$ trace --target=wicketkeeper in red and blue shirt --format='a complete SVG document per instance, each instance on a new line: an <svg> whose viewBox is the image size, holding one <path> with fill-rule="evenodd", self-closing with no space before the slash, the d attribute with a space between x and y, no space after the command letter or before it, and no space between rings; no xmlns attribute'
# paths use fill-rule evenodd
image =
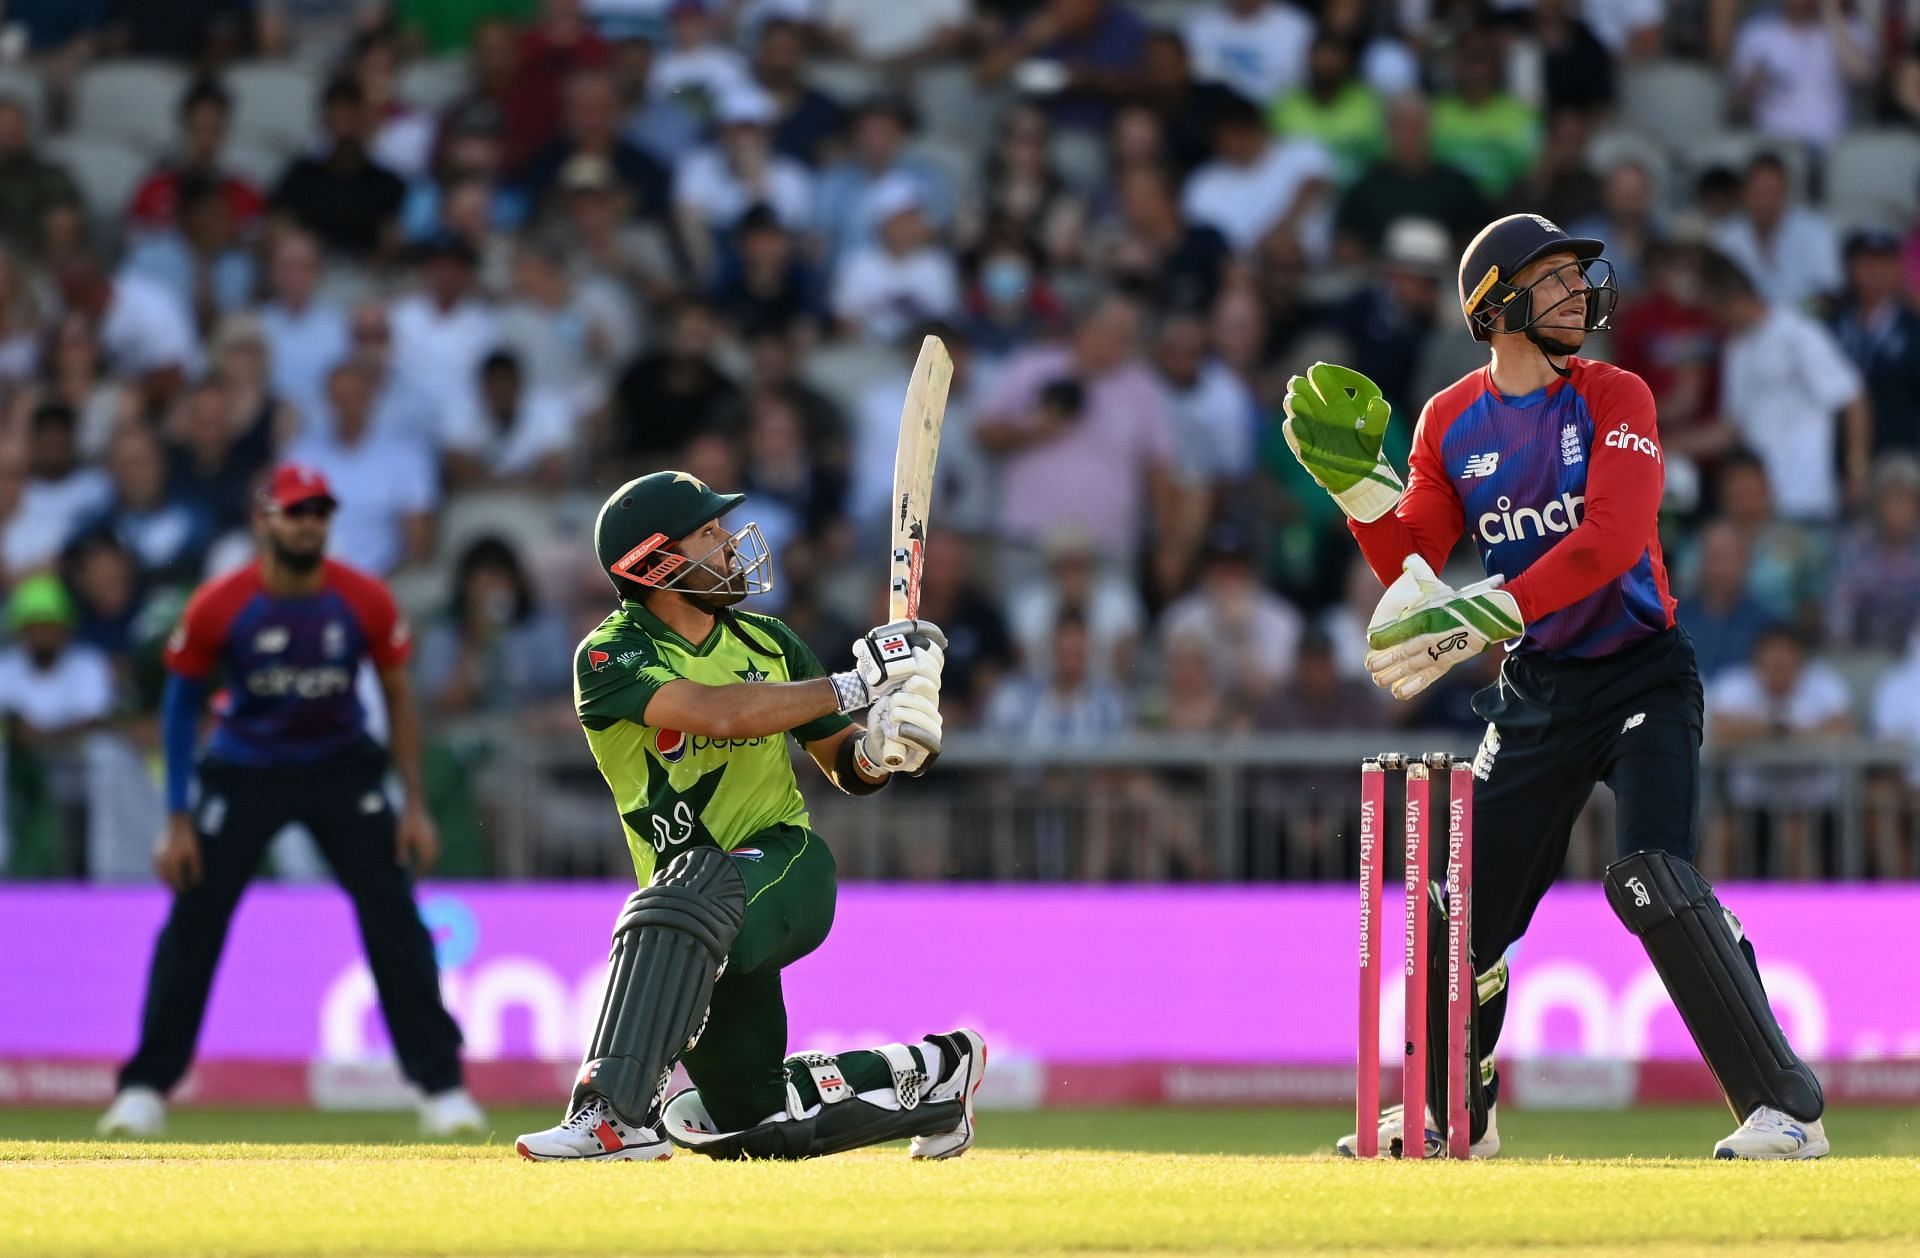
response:
<svg viewBox="0 0 1920 1258"><path fill-rule="evenodd" d="M1405 482L1380 451L1390 411L1377 386L1356 371L1321 362L1288 383L1285 434L1298 459L1344 510L1365 556L1387 590L1369 626L1368 671L1399 700L1412 699L1453 666L1497 645L1506 652L1498 681L1475 696L1475 711L1489 722L1475 761L1472 950L1481 971L1473 1118L1476 1157L1498 1151L1492 1050L1505 1013L1506 951L1519 938L1564 862L1573 824L1598 782L1617 798L1617 858L1604 877L1610 905L1644 946L1742 1125L1714 1148L1717 1158L1808 1158L1827 1152L1820 1083L1788 1045L1767 1003L1749 942L1692 863L1696 845L1703 697L1690 640L1677 624L1656 527L1665 471L1653 397L1638 375L1578 355L1588 333L1605 328L1617 298L1600 240L1573 238L1539 215L1515 214L1490 223L1467 248L1458 273L1461 308L1473 337L1490 344L1491 361L1432 397L1419 419ZM1436 576L1464 533L1471 536L1487 578L1456 591ZM1398 1106L1382 1115L1381 1146L1397 1147L1404 1122Z"/></svg>
<svg viewBox="0 0 1920 1258"><path fill-rule="evenodd" d="M277 469L255 512L259 559L201 587L190 601L164 655L169 676L162 711L169 824L155 854L155 867L175 893L169 916L156 941L137 1051L120 1073L118 1096L101 1124L105 1132L152 1134L164 1119L163 1096L178 1083L190 1062L230 920L273 835L294 821L305 825L352 902L374 982L404 1076L420 1091L423 1129L430 1135L480 1127L482 1118L463 1088L459 1029L442 1003L433 943L413 900L409 859L424 872L438 852L438 839L423 802L417 713L405 669L411 647L408 627L381 581L324 556L335 497L319 472L288 464ZM370 737L356 682L364 659L377 671L389 715L391 755ZM216 719L203 754L196 757L200 721L211 695ZM386 790L389 767L397 770L407 802L397 815Z"/></svg>

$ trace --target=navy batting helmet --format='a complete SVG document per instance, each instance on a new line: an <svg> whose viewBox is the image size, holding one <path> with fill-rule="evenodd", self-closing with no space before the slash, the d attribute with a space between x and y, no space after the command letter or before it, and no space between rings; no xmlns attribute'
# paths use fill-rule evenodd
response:
<svg viewBox="0 0 1920 1258"><path fill-rule="evenodd" d="M1519 213L1500 218L1478 232L1462 256L1458 278L1460 303L1472 336L1486 342L1494 331L1529 332L1543 315L1569 297L1567 293L1537 310L1532 298L1533 285L1518 289L1511 282L1520 271L1542 257L1561 252L1573 255L1587 280L1586 331L1604 330L1618 300L1610 263L1601 257L1605 244L1598 239L1572 237L1551 221L1537 214Z"/></svg>

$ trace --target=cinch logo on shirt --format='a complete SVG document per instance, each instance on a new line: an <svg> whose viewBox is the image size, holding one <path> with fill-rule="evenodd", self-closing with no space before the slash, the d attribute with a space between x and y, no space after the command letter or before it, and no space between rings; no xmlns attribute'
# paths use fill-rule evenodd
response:
<svg viewBox="0 0 1920 1258"><path fill-rule="evenodd" d="M246 676L246 688L253 696L278 697L293 695L306 699L324 698L349 692L353 685L353 671L342 667L326 667L307 669L285 666L275 666L250 671Z"/></svg>
<svg viewBox="0 0 1920 1258"><path fill-rule="evenodd" d="M1623 423L1617 429L1606 436L1604 443L1606 447L1633 450L1651 457L1657 462L1661 461L1661 454L1658 445L1650 439L1631 432L1628 425Z"/></svg>
<svg viewBox="0 0 1920 1258"><path fill-rule="evenodd" d="M1563 491L1558 499L1537 510L1528 506L1513 511L1510 497L1502 496L1496 502L1497 511L1482 514L1477 521L1479 536L1489 545L1523 540L1529 536L1543 537L1549 533L1566 533L1578 526L1585 496Z"/></svg>

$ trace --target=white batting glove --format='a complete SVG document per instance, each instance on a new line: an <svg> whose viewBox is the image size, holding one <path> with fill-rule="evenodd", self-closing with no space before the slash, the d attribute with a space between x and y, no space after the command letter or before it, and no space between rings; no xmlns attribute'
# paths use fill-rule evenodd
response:
<svg viewBox="0 0 1920 1258"><path fill-rule="evenodd" d="M939 690L937 680L916 676L874 702L868 714L865 731L855 745L856 763L870 776L898 773L914 777L924 774L941 752L942 720L938 707ZM886 763L889 750L901 756L901 763L891 766Z"/></svg>
<svg viewBox="0 0 1920 1258"><path fill-rule="evenodd" d="M1422 692L1455 664L1480 654L1489 644L1521 637L1526 630L1516 599L1499 588L1505 578L1495 576L1456 591L1438 578L1423 558L1413 554L1404 561L1402 575L1387 589L1368 626L1369 652L1364 662L1375 684L1389 690L1397 699L1408 700Z"/></svg>
<svg viewBox="0 0 1920 1258"><path fill-rule="evenodd" d="M934 622L923 620L902 620L875 628L853 643L855 669L830 676L838 697L838 710L843 714L866 708L882 696L893 691L913 677L931 678L937 687L944 663L945 635Z"/></svg>

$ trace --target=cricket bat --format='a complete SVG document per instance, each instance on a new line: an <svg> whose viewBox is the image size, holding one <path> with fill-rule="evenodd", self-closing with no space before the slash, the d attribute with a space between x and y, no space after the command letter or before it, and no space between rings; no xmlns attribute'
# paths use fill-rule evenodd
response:
<svg viewBox="0 0 1920 1258"><path fill-rule="evenodd" d="M901 417L893 484L888 610L889 620L913 619L918 616L924 547L936 463L952 371L951 357L939 338L929 335L923 341L911 375ZM882 759L888 768L897 768L905 761L905 749L892 737L884 737Z"/></svg>

